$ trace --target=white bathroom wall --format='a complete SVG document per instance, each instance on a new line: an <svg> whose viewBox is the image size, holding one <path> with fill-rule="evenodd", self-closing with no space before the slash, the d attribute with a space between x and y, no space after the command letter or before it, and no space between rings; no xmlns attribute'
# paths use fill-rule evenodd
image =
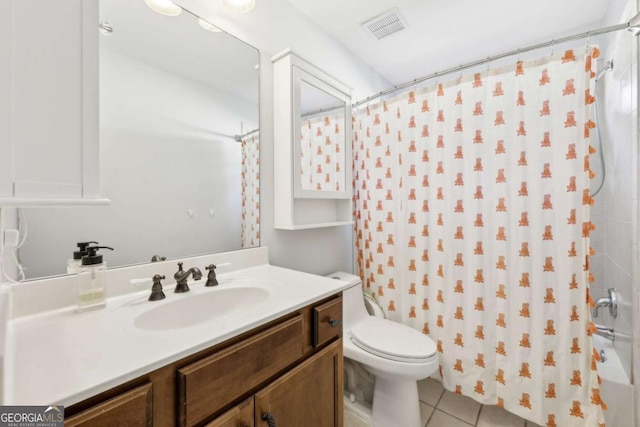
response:
<svg viewBox="0 0 640 427"><path fill-rule="evenodd" d="M261 149L261 244L269 247L270 259L273 264L319 274L326 274L336 270L352 271L352 228L347 226L310 230L290 231L274 229L273 138L273 69L270 57L289 47L304 58L354 89L353 96L357 101L391 86L376 72L367 66L339 43L320 30L305 16L292 7L286 0L258 0L254 10L246 14L236 14L223 9L222 2L206 0L176 0L179 4L259 49L261 53L260 67Z"/></svg>
<svg viewBox="0 0 640 427"><path fill-rule="evenodd" d="M76 241L96 240L117 250L104 254L110 265L124 265L149 261L155 253L172 258L241 248L241 145L231 137L239 131L241 122L249 129L257 127L256 106L250 102L109 51L102 51L101 56L101 169L103 195L111 200L110 206L95 208L35 208L26 210L30 235L19 254L30 278L66 273L66 260L73 252ZM192 217L186 212L190 209L193 213Z"/></svg>
<svg viewBox="0 0 640 427"><path fill-rule="evenodd" d="M638 287L634 272L637 267L638 245L637 233L638 179L638 134L637 111L638 89L638 39L625 30L610 35L602 46L602 54L599 60L599 68L603 68L606 61L613 60L613 71L605 73L597 84L596 93L598 100L600 125L606 169L606 177L602 191L595 197L596 203L592 212L592 220L597 227L592 236L592 245L596 252L592 260L592 270L596 280L592 285L592 295L594 299L607 296L607 288L616 288L619 299L617 319L613 319L606 308L600 310L600 315L593 322L615 328L616 334L615 347L628 377L632 379L633 352L633 300L637 301ZM637 11L636 0L613 1L607 20L612 24L628 21ZM597 176L592 183L593 191L598 187L602 174L599 158L592 156L592 164ZM592 138L592 144L597 147L597 138Z"/></svg>

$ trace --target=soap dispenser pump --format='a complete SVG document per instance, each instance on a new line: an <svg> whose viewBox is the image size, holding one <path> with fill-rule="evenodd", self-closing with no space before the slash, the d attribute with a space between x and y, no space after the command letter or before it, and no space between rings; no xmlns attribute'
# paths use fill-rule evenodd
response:
<svg viewBox="0 0 640 427"><path fill-rule="evenodd" d="M78 269L78 284L79 288L78 311L80 312L105 307L106 303L106 296L105 292L106 282L106 274L107 266L102 255L96 252L100 249L106 249L113 250L113 248L105 246L87 246L86 253L82 258L80 267Z"/></svg>
<svg viewBox="0 0 640 427"><path fill-rule="evenodd" d="M98 242L92 241L87 242L77 242L78 251L73 252L73 257L67 260L67 274L74 274L78 273L78 269L81 264L81 260L83 256L87 255L86 248L92 244L98 244Z"/></svg>

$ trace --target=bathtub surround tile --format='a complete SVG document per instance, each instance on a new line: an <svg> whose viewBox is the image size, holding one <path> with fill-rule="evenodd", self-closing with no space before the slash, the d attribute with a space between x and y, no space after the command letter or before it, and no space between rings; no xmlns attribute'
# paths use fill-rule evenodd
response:
<svg viewBox="0 0 640 427"><path fill-rule="evenodd" d="M425 403L432 406L437 406L439 401L443 394L445 389L439 381L429 378L418 382L418 391L420 400Z"/></svg>
<svg viewBox="0 0 640 427"><path fill-rule="evenodd" d="M428 423L426 427L468 427L473 425L460 420L439 410L435 410Z"/></svg>
<svg viewBox="0 0 640 427"><path fill-rule="evenodd" d="M626 273L631 273L631 239L632 227L631 223L612 218L608 218L606 222L605 251L608 257L615 261L616 265Z"/></svg>
<svg viewBox="0 0 640 427"><path fill-rule="evenodd" d="M496 406L488 405L483 405L480 411L479 417L476 426L479 427L525 427L525 421L521 418Z"/></svg>
<svg viewBox="0 0 640 427"><path fill-rule="evenodd" d="M437 408L470 424L475 425L481 405L481 404L470 398L447 391L445 391L437 407Z"/></svg>
<svg viewBox="0 0 640 427"><path fill-rule="evenodd" d="M623 368L628 378L631 378L632 356L632 338L629 325L624 322L617 322L618 326L622 323L620 330L616 329L616 339L614 343L614 347L620 359Z"/></svg>

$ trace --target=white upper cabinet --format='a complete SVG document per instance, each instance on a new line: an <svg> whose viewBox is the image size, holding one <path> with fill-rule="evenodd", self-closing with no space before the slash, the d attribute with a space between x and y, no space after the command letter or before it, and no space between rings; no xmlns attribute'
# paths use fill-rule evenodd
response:
<svg viewBox="0 0 640 427"><path fill-rule="evenodd" d="M98 104L98 0L10 0L3 3L4 10L0 15L0 206L66 205L75 204L100 204L108 201L100 198L99 179Z"/></svg>
<svg viewBox="0 0 640 427"><path fill-rule="evenodd" d="M352 192L351 91L349 87L288 50L271 58L274 65L274 141L275 228L291 230L335 226L352 224Z"/></svg>

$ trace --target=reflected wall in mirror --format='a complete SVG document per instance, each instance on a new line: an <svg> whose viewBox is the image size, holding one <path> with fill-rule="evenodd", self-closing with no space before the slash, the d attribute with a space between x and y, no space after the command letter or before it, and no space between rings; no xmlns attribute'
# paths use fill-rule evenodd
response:
<svg viewBox="0 0 640 427"><path fill-rule="evenodd" d="M326 75L323 80L306 71L294 66L293 71L294 98L293 119L295 148L294 158L299 159L299 162L294 162L294 175L301 179L294 181L294 198L350 198L351 168L351 143L350 139L351 119L350 95L340 82L328 82Z"/></svg>
<svg viewBox="0 0 640 427"><path fill-rule="evenodd" d="M175 17L163 16L147 7L143 0L100 0L100 21L109 23L114 32L103 31L100 42L100 144L102 193L112 201L108 207L56 208L25 209L30 234L19 253L28 280L66 273L66 261L72 254L78 242L93 240L116 248L104 256L110 267L146 263L156 254L169 259L259 246L259 132L247 132L258 129L259 121L258 91L259 79L259 54L256 49L228 34L216 30L186 11Z"/></svg>

